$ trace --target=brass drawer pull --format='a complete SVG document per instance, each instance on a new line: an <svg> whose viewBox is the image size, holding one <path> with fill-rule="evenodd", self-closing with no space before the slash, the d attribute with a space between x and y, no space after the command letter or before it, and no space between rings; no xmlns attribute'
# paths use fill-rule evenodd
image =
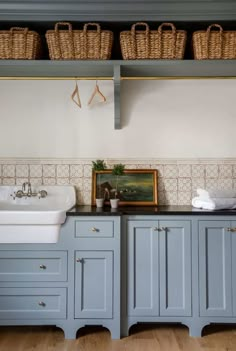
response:
<svg viewBox="0 0 236 351"><path fill-rule="evenodd" d="M40 266L40 269L44 269L44 270L48 267L44 266L46 265L40 264L39 268Z"/></svg>
<svg viewBox="0 0 236 351"><path fill-rule="evenodd" d="M39 306L46 307L46 303L42 302L44 301L39 301L38 304Z"/></svg>
<svg viewBox="0 0 236 351"><path fill-rule="evenodd" d="M77 257L76 262L81 263L83 263L83 258L78 258Z"/></svg>

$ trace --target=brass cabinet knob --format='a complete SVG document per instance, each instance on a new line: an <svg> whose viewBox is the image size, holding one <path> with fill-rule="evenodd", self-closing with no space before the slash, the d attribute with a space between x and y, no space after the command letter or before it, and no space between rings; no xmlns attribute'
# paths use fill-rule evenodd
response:
<svg viewBox="0 0 236 351"><path fill-rule="evenodd" d="M81 263L83 262L83 259L82 258L78 258L77 257L76 262Z"/></svg>
<svg viewBox="0 0 236 351"><path fill-rule="evenodd" d="M42 301L40 301L39 300L38 305L44 307L46 306L46 303Z"/></svg>
<svg viewBox="0 0 236 351"><path fill-rule="evenodd" d="M99 230L97 228L93 227L91 229L92 232L98 232Z"/></svg>
<svg viewBox="0 0 236 351"><path fill-rule="evenodd" d="M40 266L40 269L44 269L44 271L47 267L43 264L40 264L39 268Z"/></svg>

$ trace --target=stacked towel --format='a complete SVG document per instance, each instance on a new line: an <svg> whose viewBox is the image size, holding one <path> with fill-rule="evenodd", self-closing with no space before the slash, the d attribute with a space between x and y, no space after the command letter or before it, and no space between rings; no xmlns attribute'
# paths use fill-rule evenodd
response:
<svg viewBox="0 0 236 351"><path fill-rule="evenodd" d="M232 189L233 190L214 189L212 189L208 191L204 189L200 189L200 188L196 190L198 195L201 199L218 198L236 198L236 190Z"/></svg>
<svg viewBox="0 0 236 351"><path fill-rule="evenodd" d="M208 191L204 189L197 189L197 192L198 196L192 199L192 203L193 207L211 210L230 209L235 209L236 207L236 191L232 189L233 190L229 190L213 189Z"/></svg>

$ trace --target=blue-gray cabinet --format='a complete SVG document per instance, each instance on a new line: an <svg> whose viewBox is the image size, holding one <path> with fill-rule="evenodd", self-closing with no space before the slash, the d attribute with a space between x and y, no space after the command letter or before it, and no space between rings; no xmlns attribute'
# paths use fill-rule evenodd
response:
<svg viewBox="0 0 236 351"><path fill-rule="evenodd" d="M200 300L200 316L232 316L233 312L232 307L232 261L231 238L232 235L228 228L230 229L231 225L230 221L199 221L199 278Z"/></svg>
<svg viewBox="0 0 236 351"><path fill-rule="evenodd" d="M113 256L113 251L83 251L76 251L75 270L75 318L93 318L91 319L100 318L112 318L113 310L113 271L114 267Z"/></svg>
<svg viewBox="0 0 236 351"><path fill-rule="evenodd" d="M191 316L191 235L191 221L175 220L161 220L158 227L162 230L159 232L160 242L160 316Z"/></svg>
<svg viewBox="0 0 236 351"><path fill-rule="evenodd" d="M103 325L111 331L112 338L120 338L120 216L69 216L62 227L59 240L56 244L0 244L0 325L55 325L63 329L66 338L72 339L76 337L77 330L86 325Z"/></svg>
<svg viewBox="0 0 236 351"><path fill-rule="evenodd" d="M128 271L127 284L128 303L127 307L129 316L159 316L159 251L158 247L159 245L158 233L155 226L156 222L148 220L127 220L127 236L128 242L127 273Z"/></svg>
<svg viewBox="0 0 236 351"><path fill-rule="evenodd" d="M148 218L136 216L136 218L126 217L127 253L127 282L126 286L127 300L127 312L123 311L126 315L127 319L126 323L127 329L122 331L126 336L131 325L138 322L157 322L166 320L173 321L172 317L176 318L189 317L192 315L191 286L191 222L188 220L177 220L173 219L169 220L159 220L154 217Z"/></svg>
<svg viewBox="0 0 236 351"><path fill-rule="evenodd" d="M216 221L199 221L199 278L200 300L200 315L210 317L214 316L219 317L236 317L236 222L228 220L226 221Z"/></svg>
<svg viewBox="0 0 236 351"><path fill-rule="evenodd" d="M236 222L233 215L182 215L171 215L74 215L68 216L66 222L62 227L58 244L0 244L0 325L55 325L63 329L66 338L75 338L78 329L87 325L102 325L110 330L112 338L120 338L120 334L127 335L132 325L140 322L181 323L189 327L191 336L200 336L204 326L213 323L236 323Z"/></svg>
<svg viewBox="0 0 236 351"><path fill-rule="evenodd" d="M68 325L71 337L75 337L78 329L86 325L102 325L110 330L112 338L120 338L120 233L120 216L113 217L95 216L72 216L67 219L64 229L67 235L71 236L71 248L70 252L73 257L73 280L70 285L74 287L71 298L73 301L72 307L73 318Z"/></svg>

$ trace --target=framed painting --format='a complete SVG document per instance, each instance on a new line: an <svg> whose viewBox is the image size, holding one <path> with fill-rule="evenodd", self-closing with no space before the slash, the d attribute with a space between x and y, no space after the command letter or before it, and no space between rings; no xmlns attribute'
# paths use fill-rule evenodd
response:
<svg viewBox="0 0 236 351"><path fill-rule="evenodd" d="M116 197L120 199L119 205L122 206L129 205L140 206L157 205L158 203L157 185L158 181L158 177L157 170L147 169L139 169L125 170L123 175L119 176L112 175L112 170L96 171L93 172L92 187L92 205L95 205L96 201L95 202L96 198L105 198L105 204L109 204L109 200Z"/></svg>

